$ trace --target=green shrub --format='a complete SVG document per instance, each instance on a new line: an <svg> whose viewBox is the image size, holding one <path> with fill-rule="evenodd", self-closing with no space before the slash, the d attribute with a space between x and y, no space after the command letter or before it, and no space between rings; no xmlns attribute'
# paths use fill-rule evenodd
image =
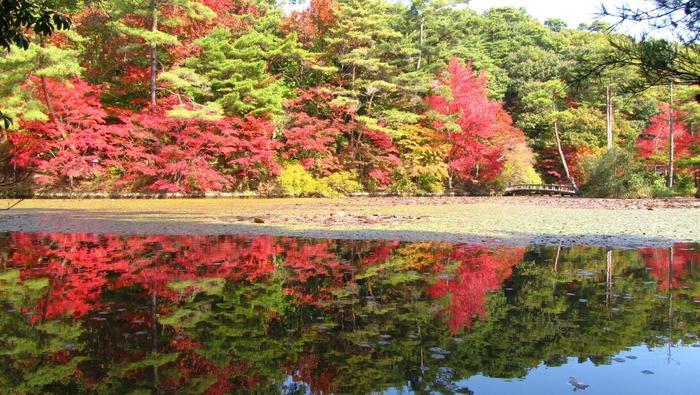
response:
<svg viewBox="0 0 700 395"><path fill-rule="evenodd" d="M653 185L653 197L693 196L696 191L694 176L692 174L684 173L676 173L676 175L673 189L669 189L667 186L667 180L663 177L655 177Z"/></svg>
<svg viewBox="0 0 700 395"><path fill-rule="evenodd" d="M283 165L283 169L278 178L278 180L282 193L295 197L308 196L334 197L351 194L362 191L362 186L357 179L357 175L352 172L340 172L334 173L325 178L317 179L299 164L294 162Z"/></svg>
<svg viewBox="0 0 700 395"><path fill-rule="evenodd" d="M348 171L341 171L319 180L324 184L332 191L336 192L338 194L347 195L360 192L363 190L362 185L359 181L356 173Z"/></svg>
<svg viewBox="0 0 700 395"><path fill-rule="evenodd" d="M619 198L644 198L653 196L653 189L650 181L641 164L628 151L616 148L607 152L603 155L591 161L585 166L587 183L581 189L584 195L592 197Z"/></svg>
<svg viewBox="0 0 700 395"><path fill-rule="evenodd" d="M278 178L283 192L285 194L297 197L300 196L312 196L323 195L319 192L325 187L316 179L301 165L297 163L290 163L283 166L283 169Z"/></svg>
<svg viewBox="0 0 700 395"><path fill-rule="evenodd" d="M402 177L398 177L394 183L389 186L389 191L398 195L413 195L419 193L420 189L410 178L401 176Z"/></svg>
<svg viewBox="0 0 700 395"><path fill-rule="evenodd" d="M495 191L503 191L508 185L525 184L542 184L542 178L537 172L531 164L518 164L508 160L504 165L502 171L495 179L488 183L489 188Z"/></svg>
<svg viewBox="0 0 700 395"><path fill-rule="evenodd" d="M653 196L656 197L668 197L672 196L672 192L667 186L667 182L665 178L661 176L656 176L653 180L652 186Z"/></svg>

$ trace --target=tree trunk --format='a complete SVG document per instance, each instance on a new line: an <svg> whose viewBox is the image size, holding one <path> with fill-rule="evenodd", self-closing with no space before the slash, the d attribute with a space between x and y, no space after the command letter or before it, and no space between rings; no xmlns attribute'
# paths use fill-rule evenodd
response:
<svg viewBox="0 0 700 395"><path fill-rule="evenodd" d="M574 179L571 175L568 166L564 153L559 132L557 119L555 117L554 124L555 138L562 163L566 176L568 180L576 191L579 192L579 190L576 184ZM554 108L555 113L557 110L556 105L555 103Z"/></svg>
<svg viewBox="0 0 700 395"><path fill-rule="evenodd" d="M673 112L674 96L674 86L672 81L670 85L669 110L669 165L668 184L668 188L672 189L674 185L674 159L675 154L674 139L674 116Z"/></svg>
<svg viewBox="0 0 700 395"><path fill-rule="evenodd" d="M612 90L610 86L607 86L606 93L606 120L607 142L607 146L608 150L612 149L614 144L613 127L613 109Z"/></svg>
<svg viewBox="0 0 700 395"><path fill-rule="evenodd" d="M421 15L420 28L420 37L419 52L416 70L420 70L422 62L423 53L423 49L425 34L425 30L424 25L425 21L425 17L422 13Z"/></svg>
<svg viewBox="0 0 700 395"><path fill-rule="evenodd" d="M157 74L158 61L157 52L157 46L154 42L151 45L151 60L150 87L151 105L156 106ZM151 0L151 8L152 20L151 31L156 32L158 27L157 10L157 0Z"/></svg>
<svg viewBox="0 0 700 395"><path fill-rule="evenodd" d="M610 307L612 299L613 277L613 257L612 255L613 251L608 248L606 256L606 306Z"/></svg>
<svg viewBox="0 0 700 395"><path fill-rule="evenodd" d="M46 77L42 75L39 79L40 81L40 87L49 115L50 120L55 124L62 137L65 139L67 136L65 130L61 121L56 115L50 95L47 86ZM39 68L43 68L45 61L44 57L43 53L39 57ZM39 43L41 48L45 48L45 37L41 34Z"/></svg>
<svg viewBox="0 0 700 395"><path fill-rule="evenodd" d="M158 349L158 333L157 310L157 291L153 290L152 295L151 327L152 333L152 354L157 353ZM152 367L153 371L153 382L152 393L156 394L160 393L159 388L159 374L158 367L155 363Z"/></svg>
<svg viewBox="0 0 700 395"><path fill-rule="evenodd" d="M556 273L557 271L558 273L558 268L561 254L562 246L562 242L559 242L556 253L553 271Z"/></svg>

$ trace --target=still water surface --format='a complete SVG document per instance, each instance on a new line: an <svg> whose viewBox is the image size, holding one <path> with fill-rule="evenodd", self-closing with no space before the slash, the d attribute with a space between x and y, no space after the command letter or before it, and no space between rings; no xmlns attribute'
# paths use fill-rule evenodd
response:
<svg viewBox="0 0 700 395"><path fill-rule="evenodd" d="M693 244L680 244L668 249L614 250L585 247L564 248L535 246L498 248L447 243L319 240L261 236L142 236L28 233L0 233L0 393L166 393L407 393L544 394L578 392L594 394L695 394L700 386L700 247Z"/></svg>

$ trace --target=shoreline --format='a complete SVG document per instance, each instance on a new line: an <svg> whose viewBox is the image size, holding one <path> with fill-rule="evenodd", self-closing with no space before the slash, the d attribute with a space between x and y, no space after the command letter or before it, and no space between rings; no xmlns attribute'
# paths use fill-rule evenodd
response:
<svg viewBox="0 0 700 395"><path fill-rule="evenodd" d="M335 239L373 239L422 242L443 242L492 246L534 245L585 245L615 248L665 247L678 243L700 243L700 202L696 199L659 199L633 200L532 197L373 198L319 199L221 199L113 200L23 200L12 209L0 211L0 232L97 233L140 235L195 235L245 234ZM6 207L16 201L7 199L0 202L0 207Z"/></svg>

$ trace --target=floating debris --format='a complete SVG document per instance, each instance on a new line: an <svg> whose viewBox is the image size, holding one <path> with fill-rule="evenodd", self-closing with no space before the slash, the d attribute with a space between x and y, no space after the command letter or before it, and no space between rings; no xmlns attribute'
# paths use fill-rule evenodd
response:
<svg viewBox="0 0 700 395"><path fill-rule="evenodd" d="M431 354L431 358L437 360L443 360L445 359L445 355L437 353L433 354Z"/></svg>
<svg viewBox="0 0 700 395"><path fill-rule="evenodd" d="M653 371L647 370L642 370L641 373L647 375L653 375L654 373Z"/></svg>
<svg viewBox="0 0 700 395"><path fill-rule="evenodd" d="M386 334L381 334L378 336L382 339L389 339L393 336Z"/></svg>
<svg viewBox="0 0 700 395"><path fill-rule="evenodd" d="M627 361L623 358L615 357L617 358L613 358L614 361L619 363L623 363Z"/></svg>
<svg viewBox="0 0 700 395"><path fill-rule="evenodd" d="M446 350L439 347L433 347L428 350L432 353L446 355L450 354L450 352Z"/></svg>
<svg viewBox="0 0 700 395"><path fill-rule="evenodd" d="M588 388L590 386L588 385L580 382L574 377L570 377L569 380L569 384L574 387L575 390L584 390Z"/></svg>
<svg viewBox="0 0 700 395"><path fill-rule="evenodd" d="M581 303L585 303L584 304L588 303L588 300L584 298L583 298L579 299L580 304Z"/></svg>
<svg viewBox="0 0 700 395"><path fill-rule="evenodd" d="M630 355L626 356L626 358L632 360L636 360L637 358L637 357L633 355Z"/></svg>
<svg viewBox="0 0 700 395"><path fill-rule="evenodd" d="M439 374L443 376L453 376L453 369L449 367L439 367L438 370Z"/></svg>
<svg viewBox="0 0 700 395"><path fill-rule="evenodd" d="M364 349L369 349L373 347L373 345L368 343L361 343L357 345Z"/></svg>
<svg viewBox="0 0 700 395"><path fill-rule="evenodd" d="M452 341L457 344L460 344L464 342L464 339L460 338L453 338Z"/></svg>
<svg viewBox="0 0 700 395"><path fill-rule="evenodd" d="M383 346L385 346L391 344L391 342L386 340L381 340L376 343Z"/></svg>

